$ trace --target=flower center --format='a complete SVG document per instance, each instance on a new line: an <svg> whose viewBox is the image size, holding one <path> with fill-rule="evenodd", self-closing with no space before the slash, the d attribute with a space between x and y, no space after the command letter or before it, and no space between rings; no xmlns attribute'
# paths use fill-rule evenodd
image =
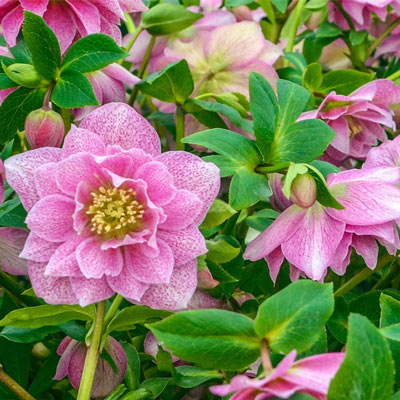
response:
<svg viewBox="0 0 400 400"><path fill-rule="evenodd" d="M106 188L102 186L97 190L91 193L92 199L87 208L86 213L90 221L91 231L107 240L117 237L122 238L130 232L142 230L143 216L145 212L142 205L136 199L136 192L132 189L116 188L114 187Z"/></svg>
<svg viewBox="0 0 400 400"><path fill-rule="evenodd" d="M363 130L362 126L353 118L350 116L345 116L346 119L348 123L350 133L350 137L351 139L353 138Z"/></svg>

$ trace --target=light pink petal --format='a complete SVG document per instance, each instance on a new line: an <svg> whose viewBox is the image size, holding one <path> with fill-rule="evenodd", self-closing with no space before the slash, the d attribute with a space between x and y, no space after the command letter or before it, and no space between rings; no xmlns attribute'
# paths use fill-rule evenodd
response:
<svg viewBox="0 0 400 400"><path fill-rule="evenodd" d="M62 195L63 194L57 185L56 178L56 174L57 164L52 162L39 166L34 172L34 178L37 192L41 199L42 198L54 194L58 194Z"/></svg>
<svg viewBox="0 0 400 400"><path fill-rule="evenodd" d="M284 256L282 252L280 247L277 247L270 253L265 256L265 259L267 263L272 281L275 283L281 268L281 266L284 260Z"/></svg>
<svg viewBox="0 0 400 400"><path fill-rule="evenodd" d="M140 79L118 63L113 63L102 69L102 71L109 76L128 85L133 85L139 82L141 80Z"/></svg>
<svg viewBox="0 0 400 400"><path fill-rule="evenodd" d="M76 257L82 274L88 279L92 278L99 279L104 275L117 276L120 274L123 266L123 258L120 249L113 249L101 250L101 243L98 238L93 238L89 238L83 241L78 247L76 251Z"/></svg>
<svg viewBox="0 0 400 400"><path fill-rule="evenodd" d="M338 246L344 234L345 224L330 217L319 203L315 203L312 207L308 209L306 214L295 234L290 236L290 238L282 243L282 251L289 262L302 271L310 278L316 280L320 280L325 274L327 268L332 261Z"/></svg>
<svg viewBox="0 0 400 400"><path fill-rule="evenodd" d="M73 291L79 300L79 305L82 307L105 300L109 298L114 295L114 291L112 290L107 282L106 277L99 279L90 279L74 277L71 277L70 280Z"/></svg>
<svg viewBox="0 0 400 400"><path fill-rule="evenodd" d="M353 235L353 246L358 254L363 257L366 264L370 269L374 269L376 266L378 255L378 250L379 252L378 246L374 238L367 236L363 236Z"/></svg>
<svg viewBox="0 0 400 400"><path fill-rule="evenodd" d="M5 170L4 165L1 159L0 160L0 204L3 202L4 198L4 188Z"/></svg>
<svg viewBox="0 0 400 400"><path fill-rule="evenodd" d="M40 262L47 262L59 246L59 243L51 242L42 239L33 233L31 232L28 237L26 241L25 245L19 257L33 261Z"/></svg>
<svg viewBox="0 0 400 400"><path fill-rule="evenodd" d="M346 231L354 233L360 236L365 235L369 235L393 244L397 242L397 238L398 236L396 228L394 222L389 222L387 223L374 225L364 226L350 225L346 225Z"/></svg>
<svg viewBox="0 0 400 400"><path fill-rule="evenodd" d="M51 257L46 267L45 274L48 275L58 277L81 277L82 275L77 261L76 254L76 249L83 240L77 235L72 235L69 239L58 247Z"/></svg>
<svg viewBox="0 0 400 400"><path fill-rule="evenodd" d="M327 180L328 186L329 186L341 183L359 182L363 182L365 184L368 182L392 183L395 184L400 183L400 169L396 166L391 166L389 167L384 167L368 168L360 170L354 169L343 171L339 173L329 175Z"/></svg>
<svg viewBox="0 0 400 400"><path fill-rule="evenodd" d="M135 246L126 246L125 251L125 264L134 278L146 284L158 284L169 283L174 267L174 257L171 248L163 241L159 239L157 243L159 250L159 255L152 257L142 251L142 246L139 245Z"/></svg>
<svg viewBox="0 0 400 400"><path fill-rule="evenodd" d="M336 133L336 134L331 144L335 148L345 154L349 154L350 150L350 138L349 129L347 121L344 117L339 117L338 119L330 121L329 125Z"/></svg>
<svg viewBox="0 0 400 400"><path fill-rule="evenodd" d="M40 148L10 157L5 161L6 177L9 184L18 194L25 209L29 211L39 199L39 196L37 192L34 177L35 170L42 165L51 162L58 162L61 156L61 149L55 148Z"/></svg>
<svg viewBox="0 0 400 400"><path fill-rule="evenodd" d="M244 258L252 261L256 261L264 257L273 252L276 248L281 246L284 241L289 239L294 234L301 224L306 215L307 211L297 206L293 205L285 210L270 226L248 245L244 254Z"/></svg>
<svg viewBox="0 0 400 400"><path fill-rule="evenodd" d="M184 229L185 228L193 223L200 211L202 206L202 202L195 194L183 189L177 191L173 200L167 205L163 206L163 210L167 217L166 221L158 226L158 228L172 231Z"/></svg>
<svg viewBox="0 0 400 400"><path fill-rule="evenodd" d="M379 79L374 81L376 85L377 90L374 99L374 103L381 104L392 105L400 103L400 87L392 81L388 79Z"/></svg>
<svg viewBox="0 0 400 400"><path fill-rule="evenodd" d="M297 361L289 371L285 375L284 379L292 383L297 384L307 389L316 391L320 393L327 394L330 382L336 374L345 356L345 353L327 353L305 358Z"/></svg>
<svg viewBox="0 0 400 400"><path fill-rule="evenodd" d="M38 263L30 261L28 263L30 280L33 288L37 296L42 298L49 304L78 304L78 300L73 291L70 282L68 278L58 278L47 276L45 274L46 263Z"/></svg>
<svg viewBox="0 0 400 400"><path fill-rule="evenodd" d="M24 9L28 10L38 15L43 16L43 15L47 8L49 1L50 0L19 0L21 5Z"/></svg>
<svg viewBox="0 0 400 400"><path fill-rule="evenodd" d="M56 373L53 379L58 380L62 379L68 375L68 370L71 358L76 348L79 344L79 341L73 340L69 337L65 337L60 344L57 350L57 354L62 355L58 363Z"/></svg>
<svg viewBox="0 0 400 400"><path fill-rule="evenodd" d="M146 11L148 9L141 0L119 0L119 2L123 11L131 13L134 12Z"/></svg>
<svg viewBox="0 0 400 400"><path fill-rule="evenodd" d="M61 356L66 350L68 346L71 342L73 340L71 337L65 336L60 343L57 349L57 354Z"/></svg>
<svg viewBox="0 0 400 400"><path fill-rule="evenodd" d="M74 211L75 205L74 201L67 197L59 195L50 195L37 202L28 215L26 222L27 225L31 231L41 238L51 242L63 242L72 233L74 233L72 216Z"/></svg>
<svg viewBox="0 0 400 400"><path fill-rule="evenodd" d="M382 166L383 167L400 166L400 137L397 137L393 140L389 140L385 142L379 146L375 148L371 149L364 164L362 168L364 169L378 167Z"/></svg>
<svg viewBox="0 0 400 400"><path fill-rule="evenodd" d="M168 171L173 175L175 187L179 189L185 189L195 194L203 203L200 213L194 221L194 224L200 224L204 218L209 208L219 192L220 184L219 169L212 163L206 163L198 157L192 154L185 152L174 151L164 153L156 158L168 167Z"/></svg>
<svg viewBox="0 0 400 400"><path fill-rule="evenodd" d="M188 309L198 309L217 308L221 308L220 300L214 298L206 292L197 289L190 300L187 306Z"/></svg>
<svg viewBox="0 0 400 400"><path fill-rule="evenodd" d="M100 17L101 27L100 27L102 33L110 36L114 39L119 46L123 45L122 44L122 36L121 31L118 26L111 23L105 18L101 15Z"/></svg>
<svg viewBox="0 0 400 400"><path fill-rule="evenodd" d="M204 17L195 22L193 26L200 30L205 30L209 31L219 26L235 23L236 21L235 16L230 12L226 10L216 9L211 11L204 14Z"/></svg>
<svg viewBox="0 0 400 400"><path fill-rule="evenodd" d="M0 265L2 270L13 275L28 275L28 268L26 260L19 257L29 233L25 229L15 228L0 227Z"/></svg>
<svg viewBox="0 0 400 400"><path fill-rule="evenodd" d="M63 158L66 158L71 155L80 152L87 152L96 155L105 155L106 151L106 146L98 135L86 129L78 128L72 124L71 129L65 139L63 147Z"/></svg>
<svg viewBox="0 0 400 400"><path fill-rule="evenodd" d="M169 231L161 230L157 232L157 238L161 239L167 243L173 252L175 260L175 265L179 265L184 264L208 251L205 244L205 240L198 228L194 226L189 227L178 231Z"/></svg>
<svg viewBox="0 0 400 400"><path fill-rule="evenodd" d="M176 190L174 186L174 178L168 170L168 168L161 162L153 161L143 165L135 172L134 177L136 179L143 179L147 184L147 192L152 202L158 206L162 206L168 204L175 196Z"/></svg>
<svg viewBox="0 0 400 400"><path fill-rule="evenodd" d="M337 248L333 258L330 265L331 269L337 274L342 276L346 271L346 269L349 263L351 254L351 247L353 236L351 233L345 232L342 239Z"/></svg>
<svg viewBox="0 0 400 400"><path fill-rule="evenodd" d="M1 23L4 37L8 45L12 47L16 45L16 40L24 19L23 14L23 9L19 6L17 6L12 10L2 19Z"/></svg>
<svg viewBox="0 0 400 400"><path fill-rule="evenodd" d="M139 114L129 105L122 103L111 103L96 109L92 112L81 122L80 127L90 130L100 136L105 143L111 145L118 144L124 149L128 150L135 147L143 150L150 155L157 156L160 152L160 143L158 135L152 126Z"/></svg>
<svg viewBox="0 0 400 400"><path fill-rule="evenodd" d="M73 10L75 14L79 19L83 26L86 32L81 32L82 36L94 33L100 32L100 15L97 7L88 1L82 0L65 0Z"/></svg>
<svg viewBox="0 0 400 400"><path fill-rule="evenodd" d="M169 284L155 285L151 285L140 300L140 303L153 308L158 308L172 310L181 310L186 308L195 291L197 284L197 260L195 259L187 263L174 267Z"/></svg>

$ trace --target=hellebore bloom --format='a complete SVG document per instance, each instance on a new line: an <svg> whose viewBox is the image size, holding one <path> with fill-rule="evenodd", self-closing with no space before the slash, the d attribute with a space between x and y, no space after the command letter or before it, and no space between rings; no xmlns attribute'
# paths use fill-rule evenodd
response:
<svg viewBox="0 0 400 400"><path fill-rule="evenodd" d="M105 345L105 349L113 360L115 364L118 374L116 374L107 360L100 357L96 369L91 397L94 398L103 398L113 391L117 385L121 383L125 377L127 365L127 360L125 352L117 340L109 336ZM58 364L56 374L54 380L60 380L67 376L75 389L79 388L83 370L87 349L85 344L77 341L69 337L65 337L61 342L56 352L61 356Z"/></svg>
<svg viewBox="0 0 400 400"><path fill-rule="evenodd" d="M62 149L42 148L19 154L6 160L5 164L7 181L15 189L28 213L26 222L31 232L21 256L29 260L29 275L36 294L50 304L79 304L83 306L109 298L116 292L133 302L148 305L154 308L184 309L194 292L197 284L197 257L207 252L205 241L198 228L219 190L219 169L213 164L202 161L199 157L183 152L168 152L161 154L159 137L151 125L131 107L122 103L110 103L95 110L67 135Z"/></svg>
<svg viewBox="0 0 400 400"><path fill-rule="evenodd" d="M0 160L0 204L3 202L4 198L4 188L5 170L4 165L1 159Z"/></svg>
<svg viewBox="0 0 400 400"><path fill-rule="evenodd" d="M23 249L29 233L25 229L16 228L0 227L0 266L3 271L15 275L28 275L28 266L26 260L20 258L19 255Z"/></svg>
<svg viewBox="0 0 400 400"><path fill-rule="evenodd" d="M277 78L276 72L272 66L282 53L279 47L265 39L259 25L254 22L245 21L237 23L219 26L210 31L200 32L190 41L177 40L164 50L165 57L164 64L182 59L186 59L190 66L195 84L195 95L206 93L238 92L248 97L248 80L250 72L255 71L261 74L274 86Z"/></svg>
<svg viewBox="0 0 400 400"><path fill-rule="evenodd" d="M248 245L243 257L255 261L265 257L269 267L271 278L275 281L285 257L298 273L302 273L314 280L320 280L325 276L327 268L331 266L337 273L344 273L349 261L351 246L363 257L370 268L376 267L378 249L375 239L385 245L391 253L399 247L399 239L393 222L400 218L400 189L394 185L400 182L400 168L385 168L379 167L366 170L351 170L329 175L327 183L330 191L345 208L341 210L325 207L316 201L311 207L303 208L295 204L286 209L271 225Z"/></svg>
<svg viewBox="0 0 400 400"><path fill-rule="evenodd" d="M318 118L324 120L336 132L336 136L327 150L326 154L341 163L346 157L365 159L371 147L377 145L378 140L385 141L387 136L382 125L392 129L396 128L393 118L393 112L389 106L400 102L400 87L393 84L393 82L385 79L379 79L363 86L347 96L337 94L333 91L326 97L317 110L304 113L300 116L299 120Z"/></svg>
<svg viewBox="0 0 400 400"><path fill-rule="evenodd" d="M236 392L229 400L262 400L277 397L283 399L288 399L297 392L305 393L315 397L319 400L326 400L327 395L330 383L336 374L344 358L345 353L329 353L317 355L305 358L295 362L297 353L295 349L285 357L267 377L259 379L252 379L245 375L241 375L234 377L228 385L219 385L210 387L210 391L217 396L225 396L231 393Z"/></svg>
<svg viewBox="0 0 400 400"><path fill-rule="evenodd" d="M41 147L59 147L63 141L65 129L62 116L58 113L49 109L43 108L30 112L25 121L25 134L30 147L33 149Z"/></svg>
<svg viewBox="0 0 400 400"><path fill-rule="evenodd" d="M110 0L106 1L100 0L85 1L77 0L61 0L56 1L44 0L6 0L1 2L0 9L0 19L5 40L10 47L15 46L16 39L23 22L23 10L28 10L43 17L46 22L55 33L59 39L62 52L66 51L73 41L84 36L95 33L104 33L111 36L119 43L121 42L121 35L118 25L121 19L124 19L124 12L129 12L146 11L147 7L143 4L141 0Z"/></svg>
<svg viewBox="0 0 400 400"><path fill-rule="evenodd" d="M365 162L362 168L367 169L378 167L400 167L400 136L397 136L395 139L386 141L379 146L372 148L368 154Z"/></svg>

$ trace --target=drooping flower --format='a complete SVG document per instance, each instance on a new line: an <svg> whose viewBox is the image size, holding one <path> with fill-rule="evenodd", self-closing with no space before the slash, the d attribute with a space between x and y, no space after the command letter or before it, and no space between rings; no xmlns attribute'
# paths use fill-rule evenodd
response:
<svg viewBox="0 0 400 400"><path fill-rule="evenodd" d="M329 189L345 209L341 210L324 207L317 201L310 208L303 208L295 204L286 209L269 227L249 244L244 254L244 258L254 261L265 258L269 267L271 278L275 281L285 257L294 268L294 272L304 274L314 280L320 280L324 277L329 266L341 275L348 265L352 246L365 260L367 265L372 269L376 266L378 251L377 240L393 254L399 247L399 239L394 223L400 216L400 189L394 185L400 182L400 168L386 167L365 170L350 170L335 174L330 174L327 181Z"/></svg>
<svg viewBox="0 0 400 400"><path fill-rule="evenodd" d="M148 10L141 0L94 0L90 1L70 0L59 0L55 1L47 0L6 0L1 2L0 9L0 19L5 40L10 47L15 46L17 37L23 22L23 10L28 10L43 17L46 22L56 34L59 40L62 52L65 52L74 40L92 33L104 33L110 35L119 43L121 42L121 36L119 28L117 26L124 17L124 12L134 12Z"/></svg>
<svg viewBox="0 0 400 400"><path fill-rule="evenodd" d="M362 168L367 169L378 167L400 167L400 136L397 136L395 139L386 141L379 146L372 148L368 154L365 162Z"/></svg>
<svg viewBox="0 0 400 400"><path fill-rule="evenodd" d="M155 308L184 309L194 292L197 284L197 266L196 257L206 252L205 240L197 228L219 191L219 170L214 164L208 163L189 153L181 152L160 153L160 142L157 134L150 124L129 106L121 103L110 103L95 110L82 121L79 128L73 127L65 139L63 148L40 148L11 157L5 163L7 181L15 189L28 213L26 222L31 232L21 256L29 260L29 275L36 294L50 304L88 304L109 298L116 292L133 302L145 304Z"/></svg>
<svg viewBox="0 0 400 400"><path fill-rule="evenodd" d="M105 345L105 349L113 360L118 373L115 373L114 369L105 358L99 358L95 374L91 397L94 398L103 398L112 392L123 380L126 374L127 362L126 354L124 350L117 340L109 336ZM57 352L61 357L59 361L54 379L61 380L67 376L75 389L79 388L83 370L87 349L86 345L69 337L65 337L58 347Z"/></svg>
<svg viewBox="0 0 400 400"><path fill-rule="evenodd" d="M0 266L3 271L15 275L28 275L28 266L26 260L20 258L19 255L23 249L29 233L24 229L16 228L0 227Z"/></svg>
<svg viewBox="0 0 400 400"><path fill-rule="evenodd" d="M239 375L233 378L231 382L227 385L211 386L210 391L214 394L220 396L225 396L231 393L235 393L229 400L261 400L278 397L286 400L298 392L308 394L320 400L326 400L327 395L330 383L340 367L345 355L344 353L329 353L317 355L305 358L295 362L297 352L294 350L285 357L267 377L259 379L253 379L245 375Z"/></svg>
<svg viewBox="0 0 400 400"><path fill-rule="evenodd" d="M370 149L378 144L378 140L385 141L387 136L383 127L395 129L395 124L393 118L393 112L389 106L400 103L400 87L395 85L391 80L379 79L363 86L347 96L338 95L334 92L329 93L317 110L304 113L300 116L299 120L318 118L326 122L337 134L327 150L326 154L338 163L349 157L365 159Z"/></svg>

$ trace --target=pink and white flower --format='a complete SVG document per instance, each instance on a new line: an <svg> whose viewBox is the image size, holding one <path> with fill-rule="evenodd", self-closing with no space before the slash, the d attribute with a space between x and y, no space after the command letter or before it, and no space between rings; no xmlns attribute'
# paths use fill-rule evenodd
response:
<svg viewBox="0 0 400 400"><path fill-rule="evenodd" d="M99 359L96 369L91 397L94 398L103 398L112 392L123 380L125 376L127 367L127 358L124 350L117 340L109 336L106 343L105 348L115 364L118 374L115 373L112 367L106 359L100 358ZM65 337L61 342L56 352L61 356L58 364L56 374L54 380L60 380L67 376L75 389L79 388L83 370L87 349L86 345L69 337Z"/></svg>
<svg viewBox="0 0 400 400"><path fill-rule="evenodd" d="M82 121L79 128L73 127L67 136L62 149L42 148L16 155L8 159L5 164L7 181L15 189L28 213L26 222L31 232L21 256L29 260L29 275L36 294L50 304L79 304L83 306L109 298L116 292L133 302L148 305L154 308L184 309L194 292L197 284L197 256L206 253L205 240L197 228L219 191L219 170L214 164L205 162L190 153L180 152L160 153L160 142L157 134L150 124L129 106L121 103L111 103L95 110Z"/></svg>
<svg viewBox="0 0 400 400"><path fill-rule="evenodd" d="M343 210L324 207L318 202L307 208L303 208L295 204L289 207L263 232L249 244L244 254L244 258L254 261L265 258L269 267L271 278L275 281L285 257L294 268L293 273L302 273L314 280L322 280L329 266L339 274L343 274L348 266L352 246L362 256L371 269L376 267L378 252L377 239L392 254L400 247L398 234L395 228L395 221L400 218L400 190L395 184L400 183L400 169L396 167L383 167L364 170L350 170L328 176L328 188L343 206Z"/></svg>
<svg viewBox="0 0 400 400"><path fill-rule="evenodd" d="M77 39L84 36L95 33L104 33L111 36L119 43L121 43L121 35L118 25L121 19L124 19L124 12L131 12L144 11L148 10L141 0L94 0L90 1L74 0L59 0L55 1L45 0L2 0L0 3L0 19L5 40L10 47L15 46L17 37L23 22L23 11L28 10L43 17L46 22L56 34L59 40L62 52L65 52L72 43Z"/></svg>
<svg viewBox="0 0 400 400"><path fill-rule="evenodd" d="M339 163L348 157L352 157L364 160L372 146L376 146L378 141L385 141L387 136L383 127L395 130L396 126L393 117L394 113L389 106L400 103L400 86L396 86L393 82L385 79L379 79L363 86L347 96L338 95L334 92L328 94L317 110L304 113L300 116L299 120L318 118L326 122L337 133L326 152L327 156Z"/></svg>
<svg viewBox="0 0 400 400"><path fill-rule="evenodd" d="M305 358L295 362L297 352L294 350L285 357L267 377L259 379L253 379L245 375L241 375L234 377L228 385L211 386L210 391L214 394L220 396L225 396L231 393L235 393L229 400L262 400L277 397L283 399L288 399L297 392L309 394L319 400L326 400L330 383L336 374L344 358L345 353L329 353L317 355Z"/></svg>

